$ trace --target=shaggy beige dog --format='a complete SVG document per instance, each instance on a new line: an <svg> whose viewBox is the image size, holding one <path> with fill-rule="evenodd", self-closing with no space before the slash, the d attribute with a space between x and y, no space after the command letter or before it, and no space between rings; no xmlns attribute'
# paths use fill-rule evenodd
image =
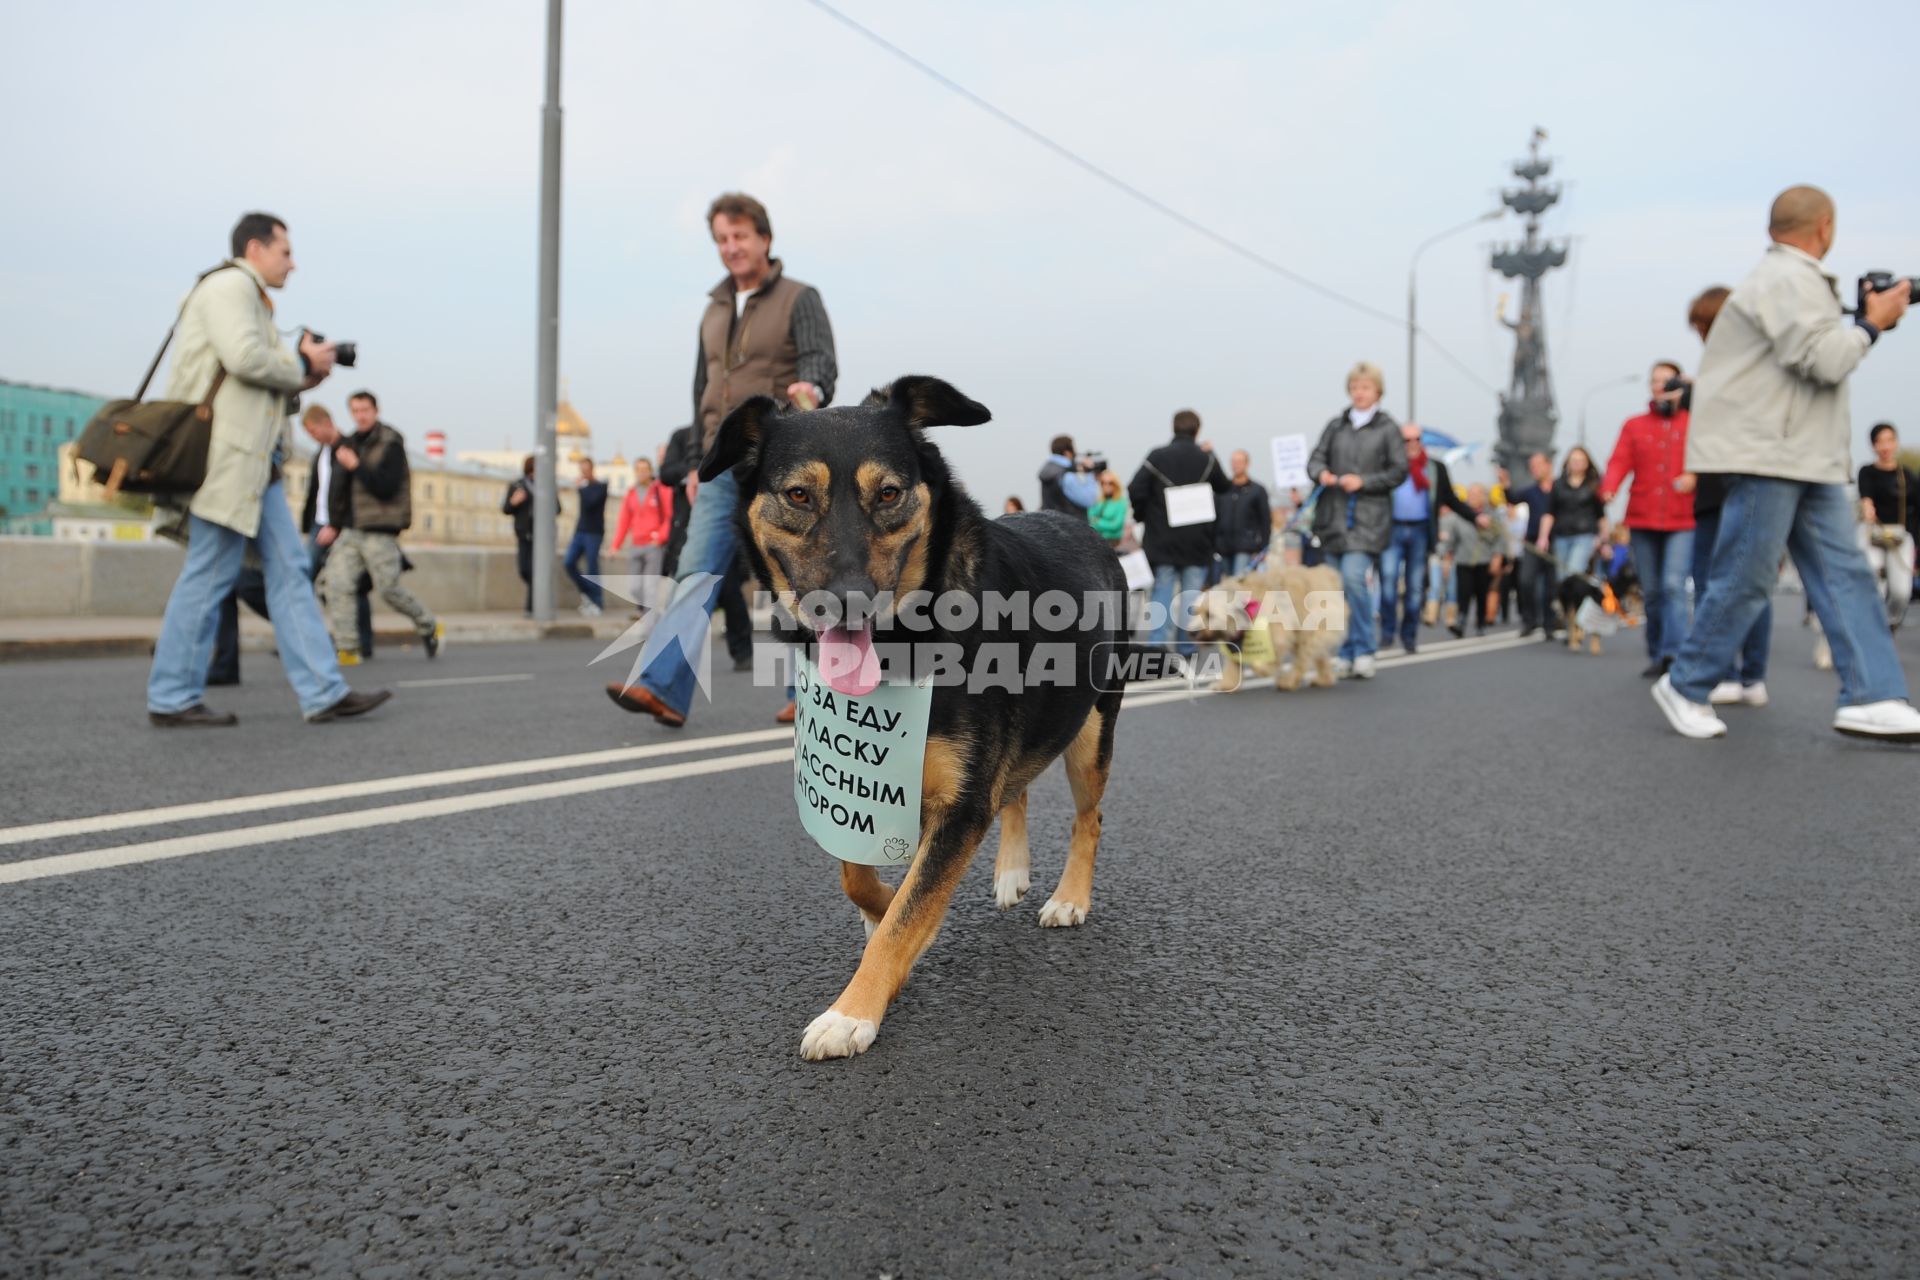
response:
<svg viewBox="0 0 1920 1280"><path fill-rule="evenodd" d="M1227 693L1241 687L1243 660L1258 675L1273 675L1276 690L1296 690L1311 668L1314 684L1327 688L1335 683L1333 660L1348 630L1346 606L1339 572L1329 567L1272 566L1236 579L1227 579L1205 593L1197 611L1195 641L1225 644L1225 663L1217 689ZM1255 619L1265 619L1270 649L1244 643Z"/></svg>

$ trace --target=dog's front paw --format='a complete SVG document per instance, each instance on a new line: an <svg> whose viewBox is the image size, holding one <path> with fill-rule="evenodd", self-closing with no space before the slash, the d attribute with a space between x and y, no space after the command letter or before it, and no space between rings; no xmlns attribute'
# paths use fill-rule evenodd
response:
<svg viewBox="0 0 1920 1280"><path fill-rule="evenodd" d="M803 1059L813 1061L853 1056L865 1051L876 1040L877 1024L870 1020L856 1019L830 1009L814 1019L803 1035L801 1050Z"/></svg>
<svg viewBox="0 0 1920 1280"><path fill-rule="evenodd" d="M994 888L994 899L997 907L1003 911L1019 903L1030 888L1030 877L1027 871L1006 871L996 877Z"/></svg>
<svg viewBox="0 0 1920 1280"><path fill-rule="evenodd" d="M1044 927L1070 927L1082 924L1088 916L1088 906L1057 898L1048 901L1042 909L1039 916L1039 924Z"/></svg>

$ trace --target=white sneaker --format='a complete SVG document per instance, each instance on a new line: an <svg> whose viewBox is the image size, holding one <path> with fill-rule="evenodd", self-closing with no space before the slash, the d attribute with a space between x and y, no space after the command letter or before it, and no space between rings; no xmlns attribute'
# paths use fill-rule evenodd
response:
<svg viewBox="0 0 1920 1280"><path fill-rule="evenodd" d="M1675 731L1686 737L1697 739L1707 739L1726 735L1727 727L1708 704L1692 703L1674 689L1669 675L1662 675L1651 690L1652 696Z"/></svg>
<svg viewBox="0 0 1920 1280"><path fill-rule="evenodd" d="M1744 705L1752 707L1766 707L1770 699L1763 681L1750 685L1743 685L1737 681L1723 681L1712 690L1709 697L1709 703L1714 706L1727 705Z"/></svg>
<svg viewBox="0 0 1920 1280"><path fill-rule="evenodd" d="M1354 664L1349 660L1337 656L1333 661L1333 670L1337 679L1343 679L1352 678L1354 674Z"/></svg>
<svg viewBox="0 0 1920 1280"><path fill-rule="evenodd" d="M1836 713L1833 726L1837 731L1847 735L1894 742L1920 742L1920 712L1907 702L1898 700L1885 700L1868 704L1840 707Z"/></svg>
<svg viewBox="0 0 1920 1280"><path fill-rule="evenodd" d="M578 612L584 617L600 617L603 611L601 607L594 604L590 601L583 600L578 607Z"/></svg>
<svg viewBox="0 0 1920 1280"><path fill-rule="evenodd" d="M1716 706L1766 706L1766 681L1745 685L1736 679L1723 679L1706 698Z"/></svg>
<svg viewBox="0 0 1920 1280"><path fill-rule="evenodd" d="M1372 679L1376 674L1376 660L1375 655L1369 654L1358 655L1353 661L1351 672L1353 679Z"/></svg>

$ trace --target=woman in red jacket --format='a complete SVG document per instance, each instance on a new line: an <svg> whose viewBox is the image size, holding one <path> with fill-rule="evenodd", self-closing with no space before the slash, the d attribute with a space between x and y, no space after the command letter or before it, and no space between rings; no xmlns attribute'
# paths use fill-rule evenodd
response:
<svg viewBox="0 0 1920 1280"><path fill-rule="evenodd" d="M1686 582L1692 555L1694 476L1684 469L1688 414L1682 406L1683 389L1667 390L1668 383L1680 379L1679 365L1665 360L1651 367L1649 412L1628 420L1623 426L1601 485L1600 500L1610 502L1624 481L1633 476L1624 523L1630 532L1632 556L1645 598L1647 645L1650 663L1643 676L1656 679L1670 667L1687 633L1689 618Z"/></svg>
<svg viewBox="0 0 1920 1280"><path fill-rule="evenodd" d="M632 574L663 576L666 546L672 527L673 491L654 479L653 464L643 457L634 463L634 482L622 502L611 550L617 554L631 537L633 544ZM641 599L641 605L658 607L663 601L651 597Z"/></svg>

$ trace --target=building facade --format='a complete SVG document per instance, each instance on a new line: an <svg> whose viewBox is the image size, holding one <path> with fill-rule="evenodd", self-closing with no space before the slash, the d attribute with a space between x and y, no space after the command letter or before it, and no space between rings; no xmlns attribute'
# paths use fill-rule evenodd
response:
<svg viewBox="0 0 1920 1280"><path fill-rule="evenodd" d="M410 545L514 546L512 518L501 510L507 489L518 473L480 465L437 461L409 451L411 480L412 524L404 539ZM302 452L284 465L284 492L297 521L301 513L311 479L314 454Z"/></svg>
<svg viewBox="0 0 1920 1280"><path fill-rule="evenodd" d="M77 391L0 380L0 514L14 532L51 532L20 527L22 520L30 522L61 496L61 448L75 439L106 399Z"/></svg>

